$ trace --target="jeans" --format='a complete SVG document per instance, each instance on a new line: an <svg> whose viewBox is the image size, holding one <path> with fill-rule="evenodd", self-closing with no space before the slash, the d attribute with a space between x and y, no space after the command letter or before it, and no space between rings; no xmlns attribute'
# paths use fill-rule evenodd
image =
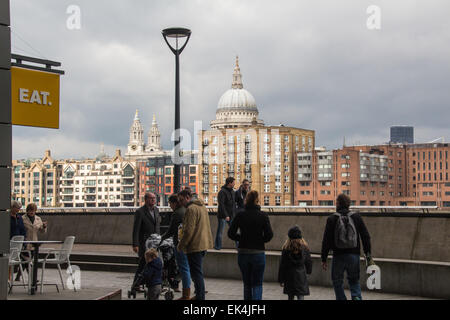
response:
<svg viewBox="0 0 450 320"><path fill-rule="evenodd" d="M222 240L223 232L225 227L225 223L228 223L229 227L231 223L231 219L230 221L226 221L226 219L222 219L218 218L218 225L215 240L214 245L214 249L217 250L221 250L222 246Z"/></svg>
<svg viewBox="0 0 450 320"><path fill-rule="evenodd" d="M343 284L344 280L344 272L347 271L347 277L351 293L352 300L362 300L360 282L359 284L360 274L360 256L357 254L342 254L333 256L332 263L331 273L336 300L347 300L344 290Z"/></svg>
<svg viewBox="0 0 450 320"><path fill-rule="evenodd" d="M155 285L148 288L147 299L148 300L159 300L159 297L161 293L161 285L159 284L160 285Z"/></svg>
<svg viewBox="0 0 450 320"><path fill-rule="evenodd" d="M250 254L238 253L238 264L240 268L242 274L244 291L244 300L262 300L263 287L263 283L264 273L266 261L265 253Z"/></svg>
<svg viewBox="0 0 450 320"><path fill-rule="evenodd" d="M206 256L206 251L200 251L202 252L187 253L187 257L189 265L190 273L193 283L194 281L195 293L196 297L195 300L205 300L205 287L203 275L203 261L205 254Z"/></svg>
<svg viewBox="0 0 450 320"><path fill-rule="evenodd" d="M175 256L177 263L181 276L182 281L182 285L184 289L190 288L191 282L190 271L188 262L186 254L185 254L181 251L175 250Z"/></svg>

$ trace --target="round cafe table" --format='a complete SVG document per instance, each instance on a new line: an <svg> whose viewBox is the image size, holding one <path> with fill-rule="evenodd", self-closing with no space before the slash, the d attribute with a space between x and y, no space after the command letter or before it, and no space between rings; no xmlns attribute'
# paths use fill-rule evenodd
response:
<svg viewBox="0 0 450 320"><path fill-rule="evenodd" d="M12 241L15 242L19 242L25 244L30 244L33 246L34 250L33 265L31 290L30 290L29 294L33 295L36 293L37 289L37 277L38 265L39 247L43 244L59 244L64 242L62 241Z"/></svg>

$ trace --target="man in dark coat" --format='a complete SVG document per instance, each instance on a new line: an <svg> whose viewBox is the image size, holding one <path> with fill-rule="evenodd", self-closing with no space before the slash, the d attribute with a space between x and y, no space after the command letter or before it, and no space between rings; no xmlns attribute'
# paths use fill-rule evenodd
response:
<svg viewBox="0 0 450 320"><path fill-rule="evenodd" d="M250 183L248 179L244 179L239 189L237 190L235 194L235 198L237 206L237 209L244 209L244 204L245 198L247 194L250 190Z"/></svg>
<svg viewBox="0 0 450 320"><path fill-rule="evenodd" d="M145 266L145 259L144 255L146 250L145 243L148 238L151 234L160 234L160 229L161 217L158 208L155 206L156 202L156 196L152 193L146 193L144 197L145 204L137 210L134 217L133 234L132 241L133 251L139 255L139 264L135 275L134 284ZM133 289L138 289L137 287Z"/></svg>
<svg viewBox="0 0 450 320"><path fill-rule="evenodd" d="M218 220L218 226L214 245L214 249L221 250L222 246L222 236L225 225L225 223L231 224L231 221L234 217L236 209L235 192L234 190L235 180L233 177L228 177L226 180L226 184L222 187L218 194L218 212L217 216Z"/></svg>

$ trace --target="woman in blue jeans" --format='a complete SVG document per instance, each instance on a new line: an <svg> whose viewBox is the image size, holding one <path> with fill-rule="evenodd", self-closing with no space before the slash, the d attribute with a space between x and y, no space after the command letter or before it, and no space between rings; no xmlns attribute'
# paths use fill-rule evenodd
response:
<svg viewBox="0 0 450 320"><path fill-rule="evenodd" d="M269 242L273 237L273 233L268 215L262 212L259 203L259 196L257 191L250 191L245 198L245 206L243 211L239 212L233 220L228 231L229 238L239 242L238 249L238 264L242 274L244 290L244 300L262 300L263 284L265 266L266 262L265 253L265 243Z"/></svg>

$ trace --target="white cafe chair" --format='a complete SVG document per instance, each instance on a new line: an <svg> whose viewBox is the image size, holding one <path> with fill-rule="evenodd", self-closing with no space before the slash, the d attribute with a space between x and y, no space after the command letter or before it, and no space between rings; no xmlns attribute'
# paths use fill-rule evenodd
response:
<svg viewBox="0 0 450 320"><path fill-rule="evenodd" d="M8 257L9 259L9 267L13 267L18 265L20 270L23 284L24 288L27 288L27 285L25 281L24 271L22 265L24 264L28 265L28 289L30 289L31 281L31 275L30 277L31 269L31 263L32 265L31 256L31 252L28 250L22 250L23 245L22 241L24 241L24 236L13 236L10 241L10 252ZM28 260L21 260L21 252L26 252L30 255ZM12 275L12 281L11 279L9 292L11 294L14 280L14 271Z"/></svg>
<svg viewBox="0 0 450 320"><path fill-rule="evenodd" d="M58 269L61 281L62 287L65 290L64 282L60 265L67 263L69 268L70 274L72 280L74 291L76 291L75 284L75 280L72 274L72 270L70 262L70 256L73 246L75 240L75 236L67 236L65 240L60 249L48 249L47 253L44 259L40 259L38 263L42 263L41 284L40 292L43 293L43 284L44 286L43 280L45 269L46 264L56 264ZM53 256L53 259L48 257Z"/></svg>

